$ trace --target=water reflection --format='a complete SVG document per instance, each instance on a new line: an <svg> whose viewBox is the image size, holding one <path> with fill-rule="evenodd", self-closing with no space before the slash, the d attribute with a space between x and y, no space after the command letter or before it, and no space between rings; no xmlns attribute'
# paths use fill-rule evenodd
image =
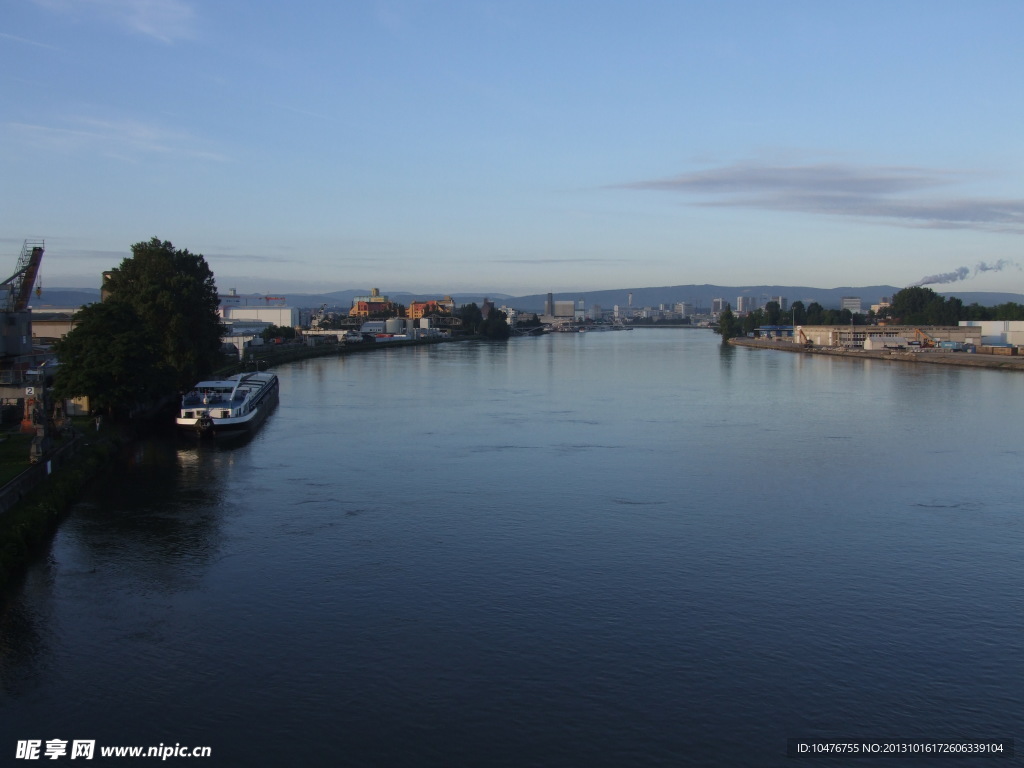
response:
<svg viewBox="0 0 1024 768"><path fill-rule="evenodd" d="M233 460L231 450L216 443L180 448L171 441L151 440L137 445L118 468L116 480L93 489L78 506L66 528L74 540L76 565L90 572L110 568L112 563L118 563L117 569L131 570L133 581L142 589L168 593L192 587L201 580L204 566L218 553L222 536L219 525L223 506L221 473Z"/></svg>

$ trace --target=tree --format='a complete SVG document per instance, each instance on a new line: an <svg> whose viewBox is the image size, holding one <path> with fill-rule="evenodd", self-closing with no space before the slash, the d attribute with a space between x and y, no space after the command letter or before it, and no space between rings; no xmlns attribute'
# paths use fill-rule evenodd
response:
<svg viewBox="0 0 1024 768"><path fill-rule="evenodd" d="M801 325L807 323L807 312L805 306L802 301L797 300L791 303L791 318L795 325Z"/></svg>
<svg viewBox="0 0 1024 768"><path fill-rule="evenodd" d="M765 324L770 325L780 325L782 320L781 305L776 301L768 301L764 309Z"/></svg>
<svg viewBox="0 0 1024 768"><path fill-rule="evenodd" d="M56 397L64 399L82 395L89 396L93 408L113 415L119 411L130 412L134 407L157 399L165 388L168 372L152 340L144 331L138 315L128 303L103 302L83 307L76 315L76 326L66 337L57 343L56 350L61 363L57 370L54 389Z"/></svg>
<svg viewBox="0 0 1024 768"><path fill-rule="evenodd" d="M819 325L823 324L824 314L824 308L817 302L812 302L806 309L805 323L809 325Z"/></svg>
<svg viewBox="0 0 1024 768"><path fill-rule="evenodd" d="M462 320L463 328L468 334L477 334L483 320L481 311L477 304L475 302L461 306L455 314Z"/></svg>
<svg viewBox="0 0 1024 768"><path fill-rule="evenodd" d="M898 292L892 297L891 308L892 314L904 324L938 324L938 320L942 313L943 298L928 287L912 286Z"/></svg>
<svg viewBox="0 0 1024 768"><path fill-rule="evenodd" d="M490 339L499 340L508 339L511 335L511 330L507 322L507 317L506 313L493 307L489 313L487 318L482 321L478 331L483 336Z"/></svg>
<svg viewBox="0 0 1024 768"><path fill-rule="evenodd" d="M282 327L274 325L270 325L261 332L261 337L264 341L268 341L273 338L277 338L294 339L296 335L295 329L291 327Z"/></svg>
<svg viewBox="0 0 1024 768"><path fill-rule="evenodd" d="M222 327L218 315L219 298L213 274L202 255L174 249L172 244L154 237L148 242L135 243L132 247L133 256L122 261L119 267L113 270L105 286L109 295L106 301L125 302L135 309L146 333L155 343L163 360L171 371L175 389L184 390L209 373L219 364Z"/></svg>
<svg viewBox="0 0 1024 768"><path fill-rule="evenodd" d="M111 272L104 286L106 297L101 303L81 310L77 325L56 348L61 364L54 383L60 397L87 396L105 408L129 411L169 399L209 374L220 362L221 326L217 312L219 301L213 275L202 255L174 249L172 243L155 238L132 246L132 256Z"/></svg>
<svg viewBox="0 0 1024 768"><path fill-rule="evenodd" d="M748 313L742 318L741 323L742 330L745 335L752 335L757 328L764 324L764 314L761 309L757 309Z"/></svg>
<svg viewBox="0 0 1024 768"><path fill-rule="evenodd" d="M722 336L722 343L724 344L731 338L738 336L740 333L740 324L728 306L720 313L718 327L716 331Z"/></svg>

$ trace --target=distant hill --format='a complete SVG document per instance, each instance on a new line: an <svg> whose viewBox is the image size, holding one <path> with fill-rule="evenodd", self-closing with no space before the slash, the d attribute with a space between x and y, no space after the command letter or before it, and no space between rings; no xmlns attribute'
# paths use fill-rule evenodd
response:
<svg viewBox="0 0 1024 768"><path fill-rule="evenodd" d="M698 285L659 286L570 293L555 291L552 295L555 300L583 300L588 308L595 304L607 309L617 305L625 308L630 302L631 293L633 308L654 307L684 302L710 308L713 298L723 298L735 308L738 296L752 296L760 300L781 296L791 302L799 300L806 305L816 301L827 309L840 307L842 296L859 296L865 309L898 292L901 288L885 285L829 288L769 285L746 286ZM53 308L76 308L99 300L99 290L80 288L47 288L30 303L37 312ZM316 308L326 304L329 309L349 308L354 297L369 294L370 289L352 289L320 294L292 293L283 292L268 295L285 297L289 307ZM451 295L457 305L473 303L481 304L484 298L525 311L541 313L548 294L536 294L516 297L501 293L456 293ZM1009 302L1024 304L1024 294L993 292L966 292L947 289L936 293L960 298L966 306L975 303L984 306L992 306ZM413 301L441 298L439 293L382 292L394 301L407 305ZM262 294L242 294L242 298L251 306L261 306L267 304Z"/></svg>
<svg viewBox="0 0 1024 768"><path fill-rule="evenodd" d="M37 312L53 309L72 309L96 302L100 297L100 289L72 288L48 288L43 288L39 296L34 295L29 303L32 309Z"/></svg>
<svg viewBox="0 0 1024 768"><path fill-rule="evenodd" d="M588 308L594 304L609 309L614 306L626 307L630 302L634 308L657 307L662 304L671 305L677 302L693 303L699 307L710 308L715 297L724 299L735 309L738 296L750 296L764 301L781 296L790 302L801 301L806 305L816 301L826 309L839 308L843 297L859 297L865 310L885 297L890 297L902 289L885 285L828 288L770 285L743 286L691 285L651 287L573 293L557 292L552 294L555 300L583 300ZM1024 294L1006 293L965 292L946 290L936 292L946 296L957 296L967 305L974 303L990 306L1008 302L1024 303ZM543 310L547 294L538 294L511 299L509 303L519 309L539 312Z"/></svg>

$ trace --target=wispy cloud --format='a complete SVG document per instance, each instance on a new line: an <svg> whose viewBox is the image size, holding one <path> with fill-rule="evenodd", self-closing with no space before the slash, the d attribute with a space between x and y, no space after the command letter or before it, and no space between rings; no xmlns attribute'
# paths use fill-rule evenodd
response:
<svg viewBox="0 0 1024 768"><path fill-rule="evenodd" d="M660 179L621 184L617 188L675 192L704 197L693 204L711 207L738 207L859 217L886 220L890 223L913 227L971 229L1024 234L1024 198L972 198L948 195L936 196L934 192L971 178L971 174L945 170L896 166L857 166L833 164L779 165L743 163Z"/></svg>
<svg viewBox="0 0 1024 768"><path fill-rule="evenodd" d="M7 123L8 128L25 143L55 151L69 152L86 151L131 161L147 155L159 154L172 155L222 162L228 159L224 156L201 147L198 139L188 134L167 129L158 125L130 120L116 120L87 117L75 117L66 120L66 128L18 122Z"/></svg>
<svg viewBox="0 0 1024 768"><path fill-rule="evenodd" d="M89 14L120 25L136 33L152 37L167 43L191 38L195 35L196 14L192 6L181 0L34 0L38 5L65 14Z"/></svg>
<svg viewBox="0 0 1024 768"><path fill-rule="evenodd" d="M26 45L43 48L49 50L59 50L56 46L49 44L9 34L0 32L0 39L10 40L11 41Z"/></svg>
<svg viewBox="0 0 1024 768"><path fill-rule="evenodd" d="M631 260L628 259L589 258L585 257L579 258L534 258L530 259L522 258L507 258L491 259L490 263L535 265L556 264L613 264L626 263Z"/></svg>
<svg viewBox="0 0 1024 768"><path fill-rule="evenodd" d="M300 259L277 256L260 255L237 253L209 253L204 255L211 260L224 261L236 261L266 264L280 264L300 262Z"/></svg>

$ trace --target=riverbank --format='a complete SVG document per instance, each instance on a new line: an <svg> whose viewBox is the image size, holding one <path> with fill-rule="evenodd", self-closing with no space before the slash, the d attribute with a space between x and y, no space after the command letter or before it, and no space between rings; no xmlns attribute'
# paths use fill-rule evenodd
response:
<svg viewBox="0 0 1024 768"><path fill-rule="evenodd" d="M31 561L40 547L56 530L63 515L78 499L83 488L97 477L121 449L130 442L131 436L115 425L104 425L100 431L80 430L58 451L70 453L61 462L55 461L56 453L44 462L30 466L22 475L36 471L45 472L42 478L31 478L31 483L19 484L20 476L4 486L4 492L14 494L16 499L4 501L4 507L0 513L0 590Z"/></svg>
<svg viewBox="0 0 1024 768"><path fill-rule="evenodd" d="M1017 356L1000 356L977 353L955 352L933 349L925 349L913 352L902 350L870 350L821 347L806 347L786 341L744 337L729 338L729 345L778 350L792 353L822 355L860 359L888 361L912 364L931 364L1024 372L1024 358Z"/></svg>
<svg viewBox="0 0 1024 768"><path fill-rule="evenodd" d="M479 339L483 337L474 335L469 336L445 337L391 341L355 343L323 343L310 346L296 343L277 345L264 345L250 349L244 359L219 371L220 375L229 375L258 367L265 368L312 358L331 356L345 356L353 354L362 354L385 349L415 346L426 346Z"/></svg>

